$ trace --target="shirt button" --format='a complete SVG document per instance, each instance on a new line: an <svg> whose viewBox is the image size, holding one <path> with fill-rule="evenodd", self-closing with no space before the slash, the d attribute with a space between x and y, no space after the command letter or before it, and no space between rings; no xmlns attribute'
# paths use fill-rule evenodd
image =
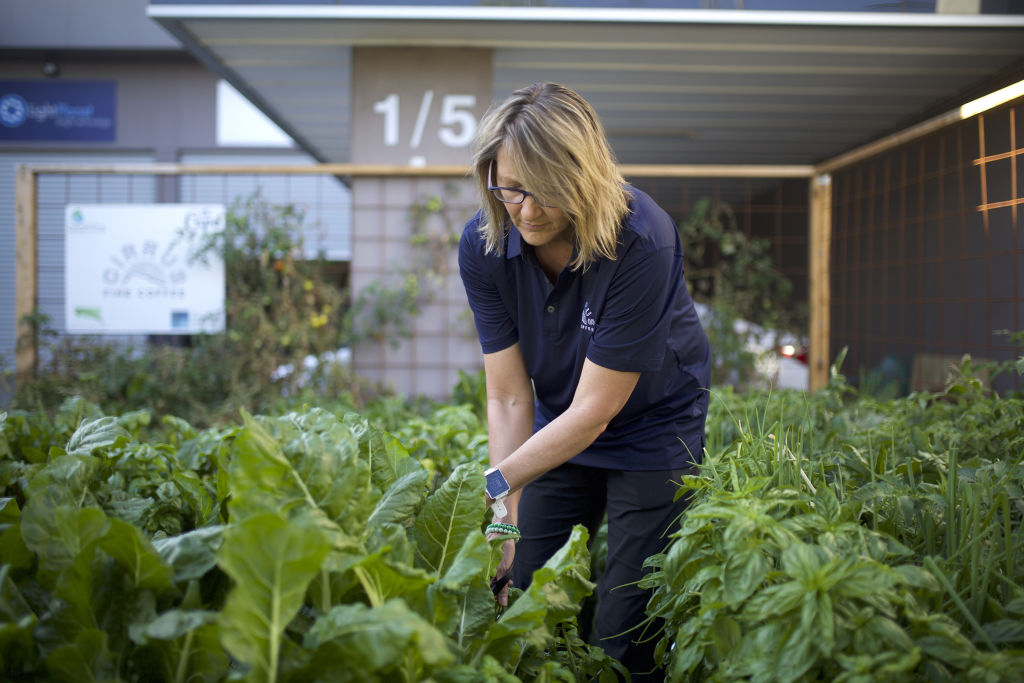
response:
<svg viewBox="0 0 1024 683"><path fill-rule="evenodd" d="M549 305L548 307L547 305L546 311L549 313L553 313L555 310L555 306L551 305Z"/></svg>

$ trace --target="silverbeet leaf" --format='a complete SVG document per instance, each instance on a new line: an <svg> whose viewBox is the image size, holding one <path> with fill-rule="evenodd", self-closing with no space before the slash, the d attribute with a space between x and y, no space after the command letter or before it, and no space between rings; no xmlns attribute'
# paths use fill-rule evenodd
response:
<svg viewBox="0 0 1024 683"><path fill-rule="evenodd" d="M32 554L28 549L21 534L20 527L21 512L15 498L0 498L0 557L5 565L16 568L23 569L31 567L33 560Z"/></svg>
<svg viewBox="0 0 1024 683"><path fill-rule="evenodd" d="M140 650L140 664L153 674L160 673L159 679L169 681L188 681L192 683L210 683L223 680L228 667L228 659L218 641L217 613L210 611L171 609L135 630L134 639L142 646Z"/></svg>
<svg viewBox="0 0 1024 683"><path fill-rule="evenodd" d="M354 413L344 415L343 422L349 432L357 441L360 459L366 463L370 469L373 483L379 490L387 489L394 482L405 475L423 468L415 458L410 457L409 453L399 440L388 432L371 427L366 419Z"/></svg>
<svg viewBox="0 0 1024 683"><path fill-rule="evenodd" d="M404 475L389 486L367 521L367 529L374 530L388 523L394 523L406 525L414 518L416 511L425 498L427 480L430 474L425 470L421 469Z"/></svg>
<svg viewBox="0 0 1024 683"><path fill-rule="evenodd" d="M566 544L539 569L535 572L530 586L505 612L489 631L481 645L485 651L499 661L512 666L519 657L525 642L542 649L551 641L556 625L575 616L579 611L582 600L593 591L594 584L589 581L590 555L587 547L588 533L584 527L576 526Z"/></svg>
<svg viewBox="0 0 1024 683"><path fill-rule="evenodd" d="M73 641L61 646L50 652L45 661L46 666L55 680L71 682L102 681L117 680L116 661L108 646L108 633L96 628L88 628L78 632Z"/></svg>
<svg viewBox="0 0 1024 683"><path fill-rule="evenodd" d="M224 527L220 525L198 529L177 536L154 540L153 546L163 559L173 570L173 577L176 582L183 582L200 578L217 564L216 554L223 541Z"/></svg>
<svg viewBox="0 0 1024 683"><path fill-rule="evenodd" d="M286 516L311 515L320 518L322 525L336 534L343 532L349 539L335 539L335 545L340 547L362 533L366 521L380 497L380 493L371 485L368 465L359 459L354 440L347 428L329 413L317 410L315 415L289 415L273 419L244 415L245 427L238 432L231 466L232 518L237 519L264 511L282 511Z"/></svg>
<svg viewBox="0 0 1024 683"><path fill-rule="evenodd" d="M417 548L417 564L426 569L443 575L454 561L467 535L471 533L479 533L484 507L484 479L479 467L474 463L466 463L456 467L449 478L429 496L418 515L413 530Z"/></svg>
<svg viewBox="0 0 1024 683"><path fill-rule="evenodd" d="M320 570L329 549L327 538L316 522L306 517L299 517L287 520L274 512L253 516L228 528L218 556L218 563L234 582L220 615L221 641L228 651L248 668L247 680L273 682L277 680L284 631L301 607L307 587Z"/></svg>
<svg viewBox="0 0 1024 683"><path fill-rule="evenodd" d="M115 518L109 518L110 527L106 535L100 542L100 547L126 570L135 588L162 591L173 587L173 573L171 567L166 564L149 539L137 527Z"/></svg>
<svg viewBox="0 0 1024 683"><path fill-rule="evenodd" d="M361 681L380 677L384 680L418 680L413 671L407 670L403 676L387 676L404 666L431 669L452 664L454 657L443 634L406 605L403 600L394 599L372 609L358 603L336 606L314 624L306 636L303 646L315 651L310 668L321 675L330 671L330 676L316 680L347 681Z"/></svg>
<svg viewBox="0 0 1024 683"><path fill-rule="evenodd" d="M435 577L420 569L389 561L378 552L364 558L352 568L372 605L378 606L394 598L401 598L414 607L420 607L424 604L427 588L436 581Z"/></svg>
<svg viewBox="0 0 1024 683"><path fill-rule="evenodd" d="M0 671L20 671L33 657L33 630L39 621L16 584L10 577L10 566L3 564L0 568Z"/></svg>
<svg viewBox="0 0 1024 683"><path fill-rule="evenodd" d="M430 587L428 593L433 623L458 642L464 644L481 636L494 621L494 599L487 584L492 568L500 557L500 549L496 543L493 547L480 532L467 535L456 557L440 580Z"/></svg>

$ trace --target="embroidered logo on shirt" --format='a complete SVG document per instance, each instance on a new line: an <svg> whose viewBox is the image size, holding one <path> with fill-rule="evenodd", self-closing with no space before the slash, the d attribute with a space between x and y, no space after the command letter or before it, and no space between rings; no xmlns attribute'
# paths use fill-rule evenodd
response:
<svg viewBox="0 0 1024 683"><path fill-rule="evenodd" d="M589 306L589 301L587 301L584 306L581 318L581 322L580 329L590 332L594 332L596 323L595 319L593 318L593 314Z"/></svg>

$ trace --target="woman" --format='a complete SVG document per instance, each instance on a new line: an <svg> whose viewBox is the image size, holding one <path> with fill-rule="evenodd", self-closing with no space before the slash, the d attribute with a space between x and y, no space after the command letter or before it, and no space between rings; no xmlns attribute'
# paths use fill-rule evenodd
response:
<svg viewBox="0 0 1024 683"><path fill-rule="evenodd" d="M520 89L485 115L474 142L473 172L484 206L467 224L460 243L459 264L484 355L490 452L488 503L508 492L496 509L494 533L522 533L518 544L506 542L496 578L500 586L509 571L513 585L526 589L534 572L566 542L574 524L585 524L593 537L608 514L608 557L597 588L599 604L591 641L625 664L637 680L644 672L660 679L652 654L657 639L634 628L644 620L648 593L636 586L645 558L664 549L670 529L682 513L686 502L674 500L680 475L692 472L702 453L709 384L709 346L683 278L683 254L674 221L644 193L624 183L596 113L580 95L558 84L544 83ZM506 585L497 598L507 605Z"/></svg>

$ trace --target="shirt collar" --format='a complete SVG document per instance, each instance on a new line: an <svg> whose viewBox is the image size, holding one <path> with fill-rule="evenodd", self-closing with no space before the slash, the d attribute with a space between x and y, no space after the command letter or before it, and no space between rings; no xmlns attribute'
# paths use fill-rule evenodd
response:
<svg viewBox="0 0 1024 683"><path fill-rule="evenodd" d="M522 247L521 236L519 232L515 227L510 225L508 229L508 242L506 250L506 258L510 259L518 257L522 254Z"/></svg>
<svg viewBox="0 0 1024 683"><path fill-rule="evenodd" d="M524 250L521 235L515 227L510 225L508 229L508 239L505 254L506 259L511 259L523 255ZM571 260L575 261L579 253L579 245L574 241Z"/></svg>

